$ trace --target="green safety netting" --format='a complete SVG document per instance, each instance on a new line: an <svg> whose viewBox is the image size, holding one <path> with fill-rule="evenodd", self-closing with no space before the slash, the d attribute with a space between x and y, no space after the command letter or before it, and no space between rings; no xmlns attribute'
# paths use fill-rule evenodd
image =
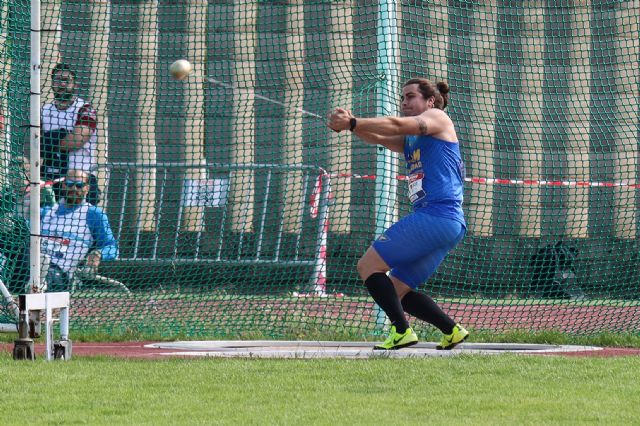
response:
<svg viewBox="0 0 640 426"><path fill-rule="evenodd" d="M334 107L350 108L357 116L396 115L402 81L417 76L451 85L449 113L456 124L466 167L465 208L468 234L424 287L450 314L470 328L492 330L556 330L583 335L603 331L638 333L640 317L639 292L638 202L639 8L638 1L257 1L42 0L42 104L54 100L51 73L57 63L67 64L76 74L77 94L95 109L97 124L88 166L103 194L98 205L106 214L119 245L119 257L91 271L79 266L64 288L72 292L71 326L72 330L156 332L166 335L273 335L344 332L365 335L383 330L386 321L362 287L355 268L358 258L387 225L408 212L402 158L366 144L349 134L329 131L322 119ZM2 201L0 208L1 280L14 296L28 288L28 221L23 212L27 174L22 157L29 155L30 3L24 0L1 1L0 92L6 123L0 147ZM172 80L168 66L181 57L193 63L194 71L185 81ZM6 299L0 308L0 322L16 322Z"/></svg>

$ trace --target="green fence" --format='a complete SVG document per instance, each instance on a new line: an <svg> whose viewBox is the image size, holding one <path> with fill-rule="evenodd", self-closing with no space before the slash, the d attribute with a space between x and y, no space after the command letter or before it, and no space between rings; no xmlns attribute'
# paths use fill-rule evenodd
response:
<svg viewBox="0 0 640 426"><path fill-rule="evenodd" d="M343 133L334 133L308 112L324 116L334 107L347 107L360 117L396 113L401 83L414 76L447 81L451 87L449 113L456 124L467 171L464 202L469 234L422 289L433 295L457 319L475 329L559 330L584 334L606 331L638 333L639 325L639 117L640 5L637 1L365 1L235 2L207 0L110 1L42 0L42 103L54 101L51 73L56 63L67 63L76 74L76 95L92 104L98 120L86 161L104 195L99 205L107 215L119 244L120 259L101 263L97 277L79 274L73 287L71 325L74 330L150 330L170 336L260 332L276 336L306 330L363 334L378 331L384 323L360 283L354 265L384 224L407 213L402 161ZM2 281L16 295L28 279L23 259L29 236L22 213L29 124L29 1L1 1L0 93L7 122L0 147ZM168 66L180 57L191 61L196 71L184 81L170 78ZM6 303L0 310L0 322L14 321Z"/></svg>

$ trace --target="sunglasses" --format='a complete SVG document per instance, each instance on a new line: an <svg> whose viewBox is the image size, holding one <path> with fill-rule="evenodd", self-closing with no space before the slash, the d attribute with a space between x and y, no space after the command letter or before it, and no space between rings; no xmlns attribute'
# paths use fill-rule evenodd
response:
<svg viewBox="0 0 640 426"><path fill-rule="evenodd" d="M65 185L67 188L71 188L75 186L75 187L79 189L83 189L85 187L86 183L83 181L65 180Z"/></svg>

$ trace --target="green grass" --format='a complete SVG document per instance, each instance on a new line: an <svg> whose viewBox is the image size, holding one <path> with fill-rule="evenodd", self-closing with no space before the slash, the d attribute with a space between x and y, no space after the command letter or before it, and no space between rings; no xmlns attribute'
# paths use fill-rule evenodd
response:
<svg viewBox="0 0 640 426"><path fill-rule="evenodd" d="M1 394L0 415L4 424L109 424L203 424L260 425L264 424L363 425L386 423L402 425L447 424L634 424L640 402L639 357L603 358L575 358L511 355L491 356L463 356L423 359L318 360L210 359L179 359L148 361L77 357L68 362L16 362L6 353L0 353Z"/></svg>

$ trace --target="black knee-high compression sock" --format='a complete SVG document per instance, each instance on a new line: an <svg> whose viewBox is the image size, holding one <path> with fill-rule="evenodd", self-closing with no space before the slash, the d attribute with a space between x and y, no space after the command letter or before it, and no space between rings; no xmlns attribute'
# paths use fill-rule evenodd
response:
<svg viewBox="0 0 640 426"><path fill-rule="evenodd" d="M365 285L373 299L378 305L387 315L393 326L395 326L398 333L404 333L409 326L409 324L406 318L401 304L391 280L385 273L377 272L369 276L365 281Z"/></svg>
<svg viewBox="0 0 640 426"><path fill-rule="evenodd" d="M425 294L415 291L411 291L403 297L401 303L404 311L415 317L433 325L445 334L451 334L456 323L440 308L432 298Z"/></svg>

